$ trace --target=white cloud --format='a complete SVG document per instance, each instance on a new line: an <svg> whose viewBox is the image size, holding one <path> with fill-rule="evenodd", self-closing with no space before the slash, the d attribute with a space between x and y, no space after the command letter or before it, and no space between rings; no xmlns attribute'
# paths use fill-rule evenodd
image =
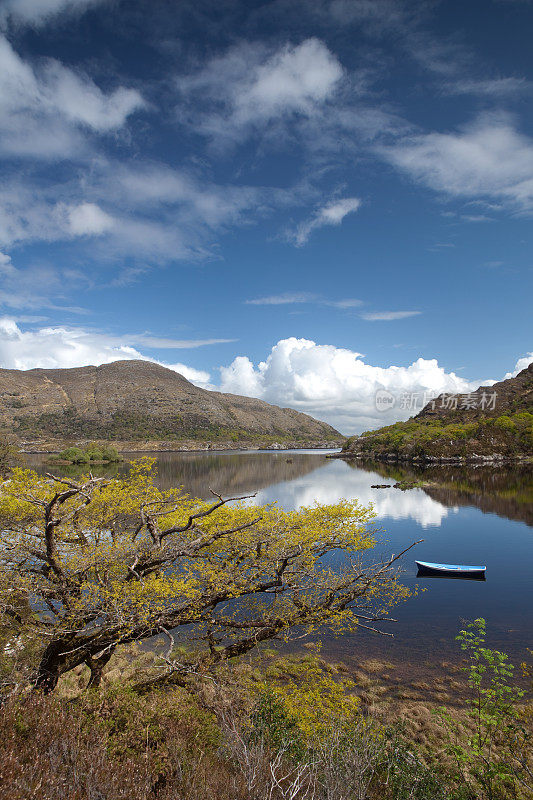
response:
<svg viewBox="0 0 533 800"><path fill-rule="evenodd" d="M413 178L435 190L452 196L502 201L513 207L526 211L533 211L533 140L518 132L507 115L485 115L472 124L457 132L424 134L405 139L388 148L382 148L380 152L390 161Z"/></svg>
<svg viewBox="0 0 533 800"><path fill-rule="evenodd" d="M362 318L367 321L392 321L412 317L421 314L421 311L396 311L374 312L370 312L361 314Z"/></svg>
<svg viewBox="0 0 533 800"><path fill-rule="evenodd" d="M68 223L70 231L74 236L95 235L100 235L110 230L113 226L113 219L97 205L92 203L84 203L68 210Z"/></svg>
<svg viewBox="0 0 533 800"><path fill-rule="evenodd" d="M298 225L295 230L286 233L288 239L293 242L299 247L304 245L308 240L313 231L325 226L338 226L348 214L353 213L358 210L361 204L361 200L354 197L332 201L321 208L308 220Z"/></svg>
<svg viewBox="0 0 533 800"><path fill-rule="evenodd" d="M146 336L114 337L81 328L71 328L64 326L49 327L33 330L22 330L13 318L0 318L0 366L4 368L25 370L35 368L65 368L110 363L114 361L134 359L155 361L132 346L131 342L144 340L147 345L151 345ZM199 386L209 386L209 373L181 363L165 364L163 365L180 373ZM187 344L183 339L170 345L170 340L165 340L167 347L196 347L225 340L197 340Z"/></svg>
<svg viewBox="0 0 533 800"><path fill-rule="evenodd" d="M247 300L245 303L253 305L281 305L294 304L311 303L316 302L318 296L311 293L303 292L288 292L277 295L273 295Z"/></svg>
<svg viewBox="0 0 533 800"><path fill-rule="evenodd" d="M16 272L10 256L0 251L0 273L3 276L12 275Z"/></svg>
<svg viewBox="0 0 533 800"><path fill-rule="evenodd" d="M81 329L71 329L63 326L43 328L36 330L21 330L14 320L3 317L0 321L0 363L4 368L18 369L70 367L104 363L122 359L141 358L141 354L131 347L109 339L104 336Z"/></svg>
<svg viewBox="0 0 533 800"><path fill-rule="evenodd" d="M238 357L227 367L221 368L221 390L258 397L274 404L292 407L326 421L348 434L385 425L412 415L413 409L400 409L400 394L405 393L418 393L420 403L424 393L465 392L475 388L467 381L453 373L447 373L435 359L418 359L407 367L390 366L384 369L365 363L360 353L330 345L319 345L312 341L293 337L278 342L265 360L256 366L245 356ZM397 400L395 407L387 413L376 410L375 397L378 389L384 389L394 394Z"/></svg>
<svg viewBox="0 0 533 800"><path fill-rule="evenodd" d="M122 127L130 114L144 106L144 102L138 90L120 87L106 94L86 75L69 69L56 60L48 59L33 66L18 55L5 37L0 34L0 150L7 155L30 156L41 159L75 157L80 158L87 147L82 134L83 128L100 133L108 132Z"/></svg>
<svg viewBox="0 0 533 800"><path fill-rule="evenodd" d="M18 23L25 23L33 25L37 25L60 13L81 13L91 6L101 3L104 0L4 0L2 9L0 9L0 20L5 20L9 18Z"/></svg>
<svg viewBox="0 0 533 800"><path fill-rule="evenodd" d="M267 119L289 112L310 113L316 103L321 103L329 96L342 76L342 68L336 59L319 39L309 39L297 46L287 45L257 67L241 86L235 88L233 98L235 116L238 122L243 123L259 119Z"/></svg>
<svg viewBox="0 0 533 800"><path fill-rule="evenodd" d="M238 341L237 339L223 339L219 338L190 340L182 340L158 337L147 334L136 334L127 338L133 343L143 345L151 348L162 349L188 349L223 343L230 343Z"/></svg>
<svg viewBox="0 0 533 800"><path fill-rule="evenodd" d="M261 44L236 46L221 57L214 58L200 71L194 75L179 78L177 84L184 98L202 97L202 104L209 104L209 110L193 120L195 124L205 135L227 138L239 138L252 128L266 125L270 121L298 115L310 116L334 95L344 71L337 59L320 39L310 38L297 45L288 44L273 52Z"/></svg>
<svg viewBox="0 0 533 800"><path fill-rule="evenodd" d="M244 302L249 305L268 306L288 305L297 304L309 304L322 305L342 309L350 309L361 305L363 301L353 298L346 298L339 300L332 300L324 298L319 295L307 292L286 292L277 295L273 295L247 300Z"/></svg>
<svg viewBox="0 0 533 800"><path fill-rule="evenodd" d="M515 377L521 371L529 366L533 361L533 352L530 352L525 356L519 359L516 363L514 370L505 374L504 379Z"/></svg>
<svg viewBox="0 0 533 800"><path fill-rule="evenodd" d="M446 85L445 90L448 94L468 94L479 95L497 98L503 98L531 90L531 86L530 82L523 78L511 77L502 77L491 79L482 79L476 80L472 79L455 81Z"/></svg>
<svg viewBox="0 0 533 800"><path fill-rule="evenodd" d="M128 166L100 158L78 179L44 185L38 180L19 173L6 178L0 186L0 247L6 248L22 242L67 240L75 236L98 235L100 240L91 243L90 259L99 258L106 261L123 256L148 260L153 264L171 260L220 257L212 238L213 231L222 232L230 226L247 224L271 213L273 208L284 207L299 201L298 191L257 186L216 184L204 177L185 170L173 169L163 164L143 161Z"/></svg>
<svg viewBox="0 0 533 800"><path fill-rule="evenodd" d="M440 367L435 359L418 359L406 367L391 366L384 368L367 364L360 353L330 345L319 345L311 340L292 338L278 341L265 361L255 366L247 356L237 356L230 365L222 368L220 386L214 387L208 372L180 362L167 363L157 362L180 373L198 386L258 398L283 407L291 407L328 422L347 434L352 434L407 418L417 411L412 408L401 408L401 396L416 397L419 411L425 393L432 396L442 393L464 393L476 389L480 382L472 383ZM96 365L125 359L156 360L142 352L144 348L169 349L190 349L234 341L229 339L180 340L157 337L147 333L115 336L80 327L57 326L23 329L13 317L0 318L0 367L13 369L54 368ZM384 390L395 396L395 406L386 412L376 410L375 398L377 390ZM533 361L532 353L517 362L514 372L504 376L509 378ZM494 381L486 381L481 385L491 385Z"/></svg>
<svg viewBox="0 0 533 800"><path fill-rule="evenodd" d="M210 382L210 374L206 371L196 369L182 363L177 363L169 364L161 362L157 362L168 368L177 372L194 384L202 388L213 390L214 388ZM155 359L148 359L145 357L140 357L144 360L148 360L152 361Z"/></svg>
<svg viewBox="0 0 533 800"><path fill-rule="evenodd" d="M16 309L54 309L61 312L84 313L84 309L70 305L67 296L72 295L79 296L80 288L86 288L90 283L90 278L86 273L70 269L63 269L41 263L31 265L23 269L16 268L9 256L1 253L0 258L0 306Z"/></svg>
<svg viewBox="0 0 533 800"><path fill-rule="evenodd" d="M352 469L344 462L337 460L330 460L326 467L321 467L318 481L316 472L260 490L252 503L259 505L263 505L276 501L284 508L289 509L312 505L316 502L324 504L333 504L346 497L356 497L362 505L373 504L379 519L413 519L423 527L442 525L442 520L452 513L456 513L458 509L445 506L429 497L423 489L414 489L407 492L392 488L385 491L372 488L372 484L383 484L383 476L374 472Z"/></svg>

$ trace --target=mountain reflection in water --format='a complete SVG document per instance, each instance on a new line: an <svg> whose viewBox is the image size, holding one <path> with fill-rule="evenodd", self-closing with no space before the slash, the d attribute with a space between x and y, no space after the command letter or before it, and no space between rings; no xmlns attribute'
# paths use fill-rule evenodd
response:
<svg viewBox="0 0 533 800"><path fill-rule="evenodd" d="M419 593L392 611L399 623L388 628L394 631L394 638L376 636L363 632L338 638L323 637L323 656L349 661L367 656L420 664L458 657L454 638L463 620L482 616L487 620L488 644L508 652L514 664L529 658L527 648L533 646L532 617L533 505L533 465L491 467L487 466L436 466L425 469L402 466L327 459L323 451L232 452L156 453L160 485L181 485L193 496L208 497L210 488L227 496L258 492L253 502L260 504L276 501L288 510L317 502L333 503L342 498L356 498L363 504L373 503L377 513L378 555L399 552L417 539L425 539L404 561L402 579L411 589L419 584ZM447 563L487 563L487 581L417 580L414 558ZM371 485L401 481L424 481L424 487L403 491L398 488L377 489ZM27 464L41 472L66 470L44 464L44 457L32 456ZM95 473L113 476L127 472L126 463L107 468L95 468ZM69 475L81 474L79 469L69 468Z"/></svg>

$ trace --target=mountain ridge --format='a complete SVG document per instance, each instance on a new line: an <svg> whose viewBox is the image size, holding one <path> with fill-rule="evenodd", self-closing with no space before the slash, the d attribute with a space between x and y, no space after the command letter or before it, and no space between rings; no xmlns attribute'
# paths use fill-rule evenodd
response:
<svg viewBox="0 0 533 800"><path fill-rule="evenodd" d="M22 442L29 440L63 442L88 439L121 442L124 450L127 442L184 442L187 450L196 442L210 443L254 441L258 444L274 444L278 440L302 445L323 442L339 443L345 438L330 425L290 408L282 408L258 399L203 389L194 385L179 373L154 362L141 360L123 360L97 366L22 370L0 369L0 419L3 429Z"/></svg>
<svg viewBox="0 0 533 800"><path fill-rule="evenodd" d="M346 441L340 456L346 458L365 458L390 461L495 461L533 458L533 362L517 375L489 386L481 386L472 393L441 395L429 403L416 415L409 420L351 437Z"/></svg>

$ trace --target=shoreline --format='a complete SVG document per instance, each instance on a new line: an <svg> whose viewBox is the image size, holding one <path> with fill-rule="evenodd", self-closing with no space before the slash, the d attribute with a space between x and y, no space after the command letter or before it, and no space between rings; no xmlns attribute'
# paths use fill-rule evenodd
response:
<svg viewBox="0 0 533 800"><path fill-rule="evenodd" d="M203 443L188 441L181 444L172 442L148 440L139 443L96 440L93 444L106 444L113 447L121 454L152 453L183 452L208 452L212 453L221 452L282 452L311 450L328 451L336 451L342 446L342 442L329 441L325 442L299 442L277 443L261 445L247 441L235 442L209 442ZM45 443L20 443L20 452L26 455L52 455L58 453L71 446L84 446L90 442L82 440L74 442L68 441Z"/></svg>
<svg viewBox="0 0 533 800"><path fill-rule="evenodd" d="M516 464L523 463L533 463L533 456L521 454L510 456L496 453L491 455L474 454L466 456L416 456L388 453L378 454L374 452L363 454L340 450L341 452L328 455L327 458L338 458L348 460L373 461L388 464L413 464L417 466L436 465L455 465L477 464L498 465L508 463Z"/></svg>

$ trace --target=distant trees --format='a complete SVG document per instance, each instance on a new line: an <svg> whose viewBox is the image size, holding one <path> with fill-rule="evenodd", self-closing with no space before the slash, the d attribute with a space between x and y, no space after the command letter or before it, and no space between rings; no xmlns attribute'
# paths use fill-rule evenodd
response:
<svg viewBox="0 0 533 800"><path fill-rule="evenodd" d="M324 626L336 632L352 631L361 626L372 628L387 616L389 607L409 593L397 580L395 556L386 562L364 558L376 543L368 526L375 513L351 500L332 505L318 505L289 512L272 505L259 508L245 504L246 498L223 498L215 493L212 504L183 495L179 489L161 490L155 486L151 460L145 459L132 465L129 477L115 481L88 476L77 481L51 476L41 477L29 470L16 469L0 491L0 611L17 632L31 631L42 645L35 684L50 692L62 674L84 663L91 669L90 686L98 685L103 668L119 645L176 630L187 634L197 648L193 658L171 664L177 674L209 670L222 661L246 653L264 640L305 634ZM19 612L21 598L27 598L33 613L23 617ZM341 555L334 570L327 562L332 554Z"/></svg>
<svg viewBox="0 0 533 800"><path fill-rule="evenodd" d="M115 448L106 444L100 445L95 443L91 443L83 447L71 446L62 451L57 456L53 456L51 460L67 461L76 464L88 464L96 462L114 463L120 461L121 457Z"/></svg>

